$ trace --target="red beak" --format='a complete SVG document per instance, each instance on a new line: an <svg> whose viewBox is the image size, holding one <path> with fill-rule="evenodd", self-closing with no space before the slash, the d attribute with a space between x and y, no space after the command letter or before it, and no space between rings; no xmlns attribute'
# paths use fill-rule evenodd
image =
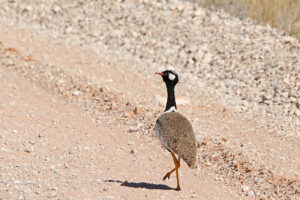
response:
<svg viewBox="0 0 300 200"><path fill-rule="evenodd" d="M156 72L155 74L163 76L165 75L161 72Z"/></svg>

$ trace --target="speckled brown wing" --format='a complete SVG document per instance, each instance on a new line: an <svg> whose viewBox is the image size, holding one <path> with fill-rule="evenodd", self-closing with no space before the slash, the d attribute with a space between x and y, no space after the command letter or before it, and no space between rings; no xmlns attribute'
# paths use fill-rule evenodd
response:
<svg viewBox="0 0 300 200"><path fill-rule="evenodd" d="M164 147L171 151L175 153L180 157L187 163L190 168L195 168L196 162L196 141L192 126L190 122L184 116L177 112L168 112L170 113L165 113L159 116L156 122L155 131L158 137L161 141Z"/></svg>

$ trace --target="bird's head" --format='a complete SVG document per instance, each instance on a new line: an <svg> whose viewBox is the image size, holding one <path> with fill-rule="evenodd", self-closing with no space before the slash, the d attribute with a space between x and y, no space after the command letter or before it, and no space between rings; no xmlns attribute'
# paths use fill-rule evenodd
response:
<svg viewBox="0 0 300 200"><path fill-rule="evenodd" d="M162 72L158 72L154 74L156 74L162 76L163 80L166 84L168 86L175 86L178 82L179 81L178 76L176 72L172 70L166 70Z"/></svg>

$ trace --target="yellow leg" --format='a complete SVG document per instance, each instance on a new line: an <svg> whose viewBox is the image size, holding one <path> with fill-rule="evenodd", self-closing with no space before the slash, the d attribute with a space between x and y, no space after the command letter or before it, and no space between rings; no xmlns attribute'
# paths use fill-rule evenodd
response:
<svg viewBox="0 0 300 200"><path fill-rule="evenodd" d="M175 168L173 169L164 176L163 179L164 181L167 177L169 179L171 174L177 169Z"/></svg>
<svg viewBox="0 0 300 200"><path fill-rule="evenodd" d="M177 188L174 190L180 191L181 190L179 182L179 177L178 170L180 166L180 156L178 159L178 167L176 169L177 185Z"/></svg>
<svg viewBox="0 0 300 200"><path fill-rule="evenodd" d="M178 170L180 166L180 158L179 156L177 161L176 157L172 151L171 153L172 157L174 162L175 168L173 169L164 176L163 179L164 181L167 177L169 179L171 174L175 171L176 171L177 185L176 191L177 189L177 191L181 190L180 187L179 183L179 179Z"/></svg>

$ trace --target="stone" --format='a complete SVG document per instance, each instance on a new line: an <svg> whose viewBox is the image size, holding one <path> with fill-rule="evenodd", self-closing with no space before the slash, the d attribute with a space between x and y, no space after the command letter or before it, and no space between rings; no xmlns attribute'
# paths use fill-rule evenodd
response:
<svg viewBox="0 0 300 200"><path fill-rule="evenodd" d="M129 127L128 131L130 132L128 133L137 132L139 130L138 127Z"/></svg>
<svg viewBox="0 0 300 200"><path fill-rule="evenodd" d="M248 188L250 187L246 185L242 185L241 188L243 192L248 192L250 188Z"/></svg>
<svg viewBox="0 0 300 200"><path fill-rule="evenodd" d="M76 97L80 95L80 91L77 90L72 93L74 97L75 95Z"/></svg>
<svg viewBox="0 0 300 200"><path fill-rule="evenodd" d="M204 55L204 51L201 49L200 49L195 53L194 58L197 62L201 62L202 58L203 60Z"/></svg>
<svg viewBox="0 0 300 200"><path fill-rule="evenodd" d="M251 196L249 197L256 195L253 193L255 192L251 190L247 192L247 196Z"/></svg>
<svg viewBox="0 0 300 200"><path fill-rule="evenodd" d="M130 152L130 153L135 155L136 153L137 155L137 150L136 149L132 149Z"/></svg>
<svg viewBox="0 0 300 200"><path fill-rule="evenodd" d="M24 152L28 153L32 152L32 148L26 147L25 149L24 147Z"/></svg>
<svg viewBox="0 0 300 200"><path fill-rule="evenodd" d="M53 12L56 14L60 12L61 8L59 6L55 5L53 8Z"/></svg>
<svg viewBox="0 0 300 200"><path fill-rule="evenodd" d="M300 110L298 109L296 109L295 112L294 112L297 117L300 117Z"/></svg>
<svg viewBox="0 0 300 200"><path fill-rule="evenodd" d="M134 145L136 143L134 141L130 141L129 140L128 145Z"/></svg>
<svg viewBox="0 0 300 200"><path fill-rule="evenodd" d="M135 115L139 115L143 114L143 109L139 107L135 107L133 112L134 112Z"/></svg>

